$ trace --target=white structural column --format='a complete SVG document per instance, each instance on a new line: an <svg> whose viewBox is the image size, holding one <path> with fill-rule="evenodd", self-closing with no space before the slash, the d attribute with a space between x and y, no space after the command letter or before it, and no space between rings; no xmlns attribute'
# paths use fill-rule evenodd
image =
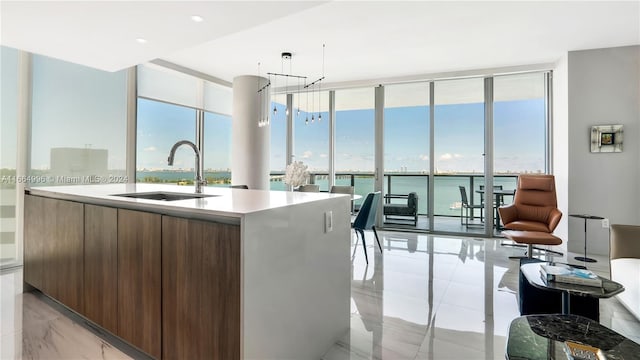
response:
<svg viewBox="0 0 640 360"><path fill-rule="evenodd" d="M374 187L375 191L381 191L382 196L384 196L384 116L384 86L380 85L375 88L375 126L374 124L375 130L374 134L375 140L375 154L374 158L375 166ZM380 227L382 226L383 218L383 200L381 199L378 205L378 210L376 220L376 225Z"/></svg>
<svg viewBox="0 0 640 360"><path fill-rule="evenodd" d="M494 128L494 96L493 77L484 78L485 130L484 163L485 199L494 199L493 189L494 179L494 140L493 142ZM494 222L493 201L485 201L485 235L489 237L493 237ZM470 193L473 193L473 189L471 189Z"/></svg>
<svg viewBox="0 0 640 360"><path fill-rule="evenodd" d="M128 183L136 183L136 172L137 150L137 66L132 66L127 71L127 90L126 94L127 99L126 142L126 174Z"/></svg>
<svg viewBox="0 0 640 360"><path fill-rule="evenodd" d="M233 81L232 136L232 162L231 167L233 184L245 184L251 189L269 190L269 183L270 165L269 161L270 151L270 126L258 127L260 116L269 111L270 98L266 91L267 100L261 102L261 97L257 94L258 89L265 85L268 79L252 75L236 76Z"/></svg>
<svg viewBox="0 0 640 360"><path fill-rule="evenodd" d="M335 90L331 90L333 91L329 91L329 190L335 183L335 123L336 115L335 94Z"/></svg>
<svg viewBox="0 0 640 360"><path fill-rule="evenodd" d="M287 108L286 117L286 164L287 166L295 160L293 151L295 147L294 140L294 121L293 94L286 94L286 110ZM293 185L286 185L287 191L293 191Z"/></svg>
<svg viewBox="0 0 640 360"><path fill-rule="evenodd" d="M429 85L429 166L428 197L428 207L429 223L428 230L434 230L434 219L435 199L435 149L435 82L430 80Z"/></svg>

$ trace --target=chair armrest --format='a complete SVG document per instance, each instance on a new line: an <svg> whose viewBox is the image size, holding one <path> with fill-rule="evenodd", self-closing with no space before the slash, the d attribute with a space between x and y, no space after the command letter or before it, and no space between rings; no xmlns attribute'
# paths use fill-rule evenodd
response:
<svg viewBox="0 0 640 360"><path fill-rule="evenodd" d="M408 197L408 195L398 194L386 194L385 193L384 198L389 199L407 199Z"/></svg>
<svg viewBox="0 0 640 360"><path fill-rule="evenodd" d="M621 258L640 258L640 226L634 225L628 225L612 224L610 228L610 260Z"/></svg>
<svg viewBox="0 0 640 360"><path fill-rule="evenodd" d="M548 225L550 232L553 232L557 226L562 217L562 212L561 212L556 208L555 208L551 210L549 217Z"/></svg>
<svg viewBox="0 0 640 360"><path fill-rule="evenodd" d="M515 205L516 204L511 204L504 206L500 206L498 209L499 214L502 221L505 225L514 221L517 220L517 209Z"/></svg>
<svg viewBox="0 0 640 360"><path fill-rule="evenodd" d="M396 194L385 194L384 197L384 204L392 204L392 199L407 199L408 197L408 195Z"/></svg>

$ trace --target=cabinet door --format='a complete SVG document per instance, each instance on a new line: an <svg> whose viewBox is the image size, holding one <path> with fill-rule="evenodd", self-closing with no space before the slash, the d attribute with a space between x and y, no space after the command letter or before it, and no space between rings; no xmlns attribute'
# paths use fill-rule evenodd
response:
<svg viewBox="0 0 640 360"><path fill-rule="evenodd" d="M113 333L117 333L117 290L118 286L117 275L117 209L108 207L85 204L85 216L84 229L85 233L84 250L84 316Z"/></svg>
<svg viewBox="0 0 640 360"><path fill-rule="evenodd" d="M159 360L161 356L161 215L137 211L118 209L118 328L117 335Z"/></svg>
<svg viewBox="0 0 640 360"><path fill-rule="evenodd" d="M44 254L43 291L75 311L82 313L83 309L83 278L84 270L83 266L84 238L84 204L76 202L45 198L43 202L44 220Z"/></svg>
<svg viewBox="0 0 640 360"><path fill-rule="evenodd" d="M84 239L83 220L84 209L83 204L69 201L59 200L29 195L25 195L25 222L24 233L25 281L31 285L76 311L82 314L83 306L83 243Z"/></svg>
<svg viewBox="0 0 640 360"><path fill-rule="evenodd" d="M240 321L240 227L238 226L163 216L162 227L163 359L240 359Z"/></svg>
<svg viewBox="0 0 640 360"><path fill-rule="evenodd" d="M43 258L44 242L44 199L40 197L29 195L25 195L24 210L24 281L37 289L43 290L43 270L44 262Z"/></svg>

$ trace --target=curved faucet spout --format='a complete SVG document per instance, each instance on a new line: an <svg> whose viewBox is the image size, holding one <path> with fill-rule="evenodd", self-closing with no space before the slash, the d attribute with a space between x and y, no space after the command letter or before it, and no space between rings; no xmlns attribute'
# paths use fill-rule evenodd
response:
<svg viewBox="0 0 640 360"><path fill-rule="evenodd" d="M168 164L169 166L173 166L174 159L176 150L181 146L184 145L189 145L194 151L197 157L199 158L200 154L199 150L193 142L186 140L182 140L173 145L173 146L170 151L170 153L168 159Z"/></svg>
<svg viewBox="0 0 640 360"><path fill-rule="evenodd" d="M181 140L174 144L170 151L168 159L168 165L173 166L174 161L175 153L178 148L183 145L188 145L194 150L195 154L195 167L196 171L195 178L195 193L202 193L202 186L206 184L206 180L203 179L203 170L200 163L201 152L193 142L186 140Z"/></svg>

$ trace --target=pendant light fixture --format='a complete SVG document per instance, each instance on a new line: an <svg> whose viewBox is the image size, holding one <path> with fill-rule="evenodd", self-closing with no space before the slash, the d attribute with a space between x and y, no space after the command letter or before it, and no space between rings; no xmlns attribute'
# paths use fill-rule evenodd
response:
<svg viewBox="0 0 640 360"><path fill-rule="evenodd" d="M278 78L284 78L284 94L291 93L289 86L289 78L295 78L297 82L297 88L296 90L298 102L296 112L296 117L299 118L301 113L300 99L301 91L305 91L306 99L305 124L309 124L309 111L311 114L311 123L322 120L321 111L321 83L325 77L324 72L325 44L323 44L322 63L322 76L311 83L307 83L307 77L299 75L292 74L292 60L293 54L290 52L281 52L281 73L267 72L268 78L268 83L260 88L260 80L258 80L258 94L261 105L260 118L257 124L261 127L270 125L270 117L275 120L277 116L278 110L276 105L275 98L278 92L276 84ZM318 90L318 112L316 117L315 110L315 99L316 85ZM273 110L270 109L269 98L269 90L271 90L271 98L274 103ZM288 73L285 73L285 62L289 60L289 68ZM309 91L312 95L311 110L309 107ZM287 106L285 112L287 117L292 110ZM260 79L260 63L258 63L258 76ZM302 82L304 84L301 89Z"/></svg>
<svg viewBox="0 0 640 360"><path fill-rule="evenodd" d="M272 95L272 101L274 101L273 115L274 117L277 116L277 109L275 103L275 99L276 91L275 93L276 85L276 79L278 79L274 76L273 80Z"/></svg>
<svg viewBox="0 0 640 360"><path fill-rule="evenodd" d="M322 119L321 110L321 82L322 81L318 82L318 89L319 87L318 94L318 119L319 123ZM323 44L323 53L322 72L322 79L324 79L324 75L325 55L325 44Z"/></svg>
<svg viewBox="0 0 640 360"><path fill-rule="evenodd" d="M321 109L320 104L321 95L320 91L322 82L325 78L324 71L325 45L323 43L323 51L322 58L323 56L322 69L322 75L321 77L305 86L305 89L307 89L307 100L308 98L308 92L311 91L312 95L311 123L314 123L315 119L316 118L314 114L315 110L315 97L316 87L317 85L319 90L318 93L318 109L317 118L319 123L322 119L321 114L320 115ZM309 110L308 106L306 110Z"/></svg>
<svg viewBox="0 0 640 360"><path fill-rule="evenodd" d="M258 62L257 93L259 106L260 106L258 122L258 127L263 127L267 125L268 121L269 111L264 109L268 109L268 97L270 85L270 78L266 85L261 86L261 76L260 67L262 63Z"/></svg>

